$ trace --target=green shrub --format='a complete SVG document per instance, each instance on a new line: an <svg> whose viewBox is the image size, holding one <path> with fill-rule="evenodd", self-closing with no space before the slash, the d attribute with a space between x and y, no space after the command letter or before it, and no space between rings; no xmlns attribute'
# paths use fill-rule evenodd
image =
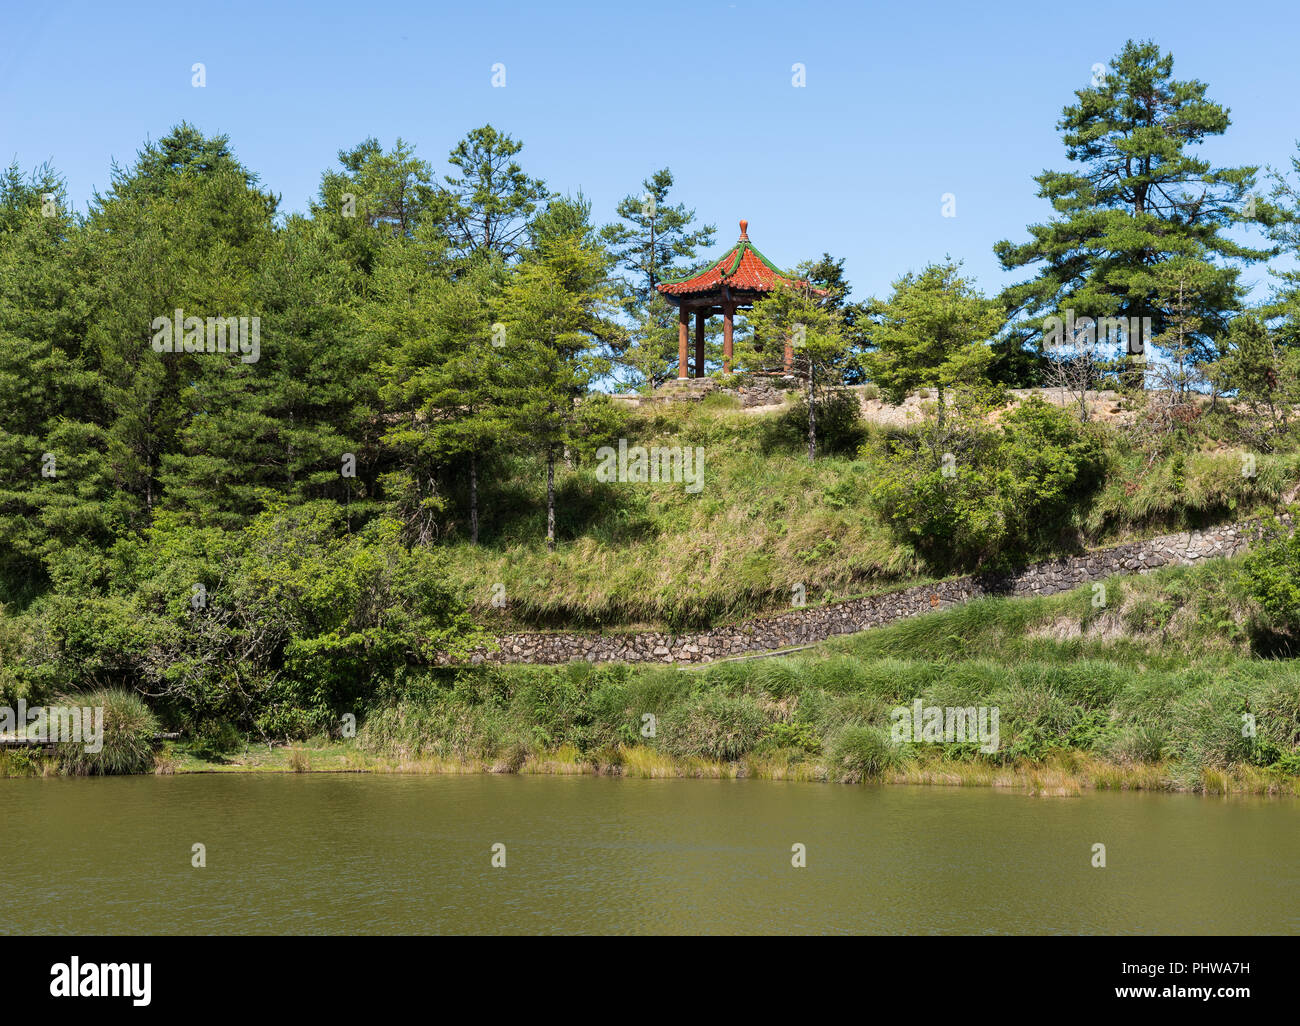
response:
<svg viewBox="0 0 1300 1026"><path fill-rule="evenodd" d="M857 395L849 389L837 388L828 390L817 397L815 413L815 426L818 455L835 455L855 452L865 441L867 434L866 426L861 417L861 408ZM806 393L799 393L790 406L769 422L763 446L768 450L789 449L806 451L808 438L808 401Z"/></svg>
<svg viewBox="0 0 1300 1026"><path fill-rule="evenodd" d="M61 696L55 704L102 710L103 724L102 748L96 752L86 752L86 742L63 741L56 745L55 754L60 771L72 775L109 775L143 773L151 770L154 762L154 740L158 730L157 720L138 694L119 690L101 689L95 691Z"/></svg>
<svg viewBox="0 0 1300 1026"><path fill-rule="evenodd" d="M877 471L871 482L871 501L896 532L939 567L973 565L1001 556L1024 556L1055 545L1102 479L1105 453L1096 437L1075 423L1067 413L1034 397L1004 417L999 431L985 426L976 411L951 415L942 427L933 419L920 428L899 431L873 448Z"/></svg>
<svg viewBox="0 0 1300 1026"><path fill-rule="evenodd" d="M1300 776L1300 750L1295 750L1282 754L1271 767L1284 774Z"/></svg>
<svg viewBox="0 0 1300 1026"><path fill-rule="evenodd" d="M877 779L901 764L904 757L904 747L894 743L890 738L887 731L880 728L864 726L850 726L843 729L836 738L832 747L831 761L833 768L840 779L849 782Z"/></svg>
<svg viewBox="0 0 1300 1026"><path fill-rule="evenodd" d="M0 779L19 777L35 776L39 769L38 757L30 749L22 748L0 749Z"/></svg>
<svg viewBox="0 0 1300 1026"><path fill-rule="evenodd" d="M580 466L594 462L596 450L605 445L617 445L618 439L629 437L633 430L635 418L631 410L602 393L594 393L585 397L576 409L574 429L570 444L570 454Z"/></svg>
<svg viewBox="0 0 1300 1026"><path fill-rule="evenodd" d="M213 760L239 750L245 743L236 726L224 720L209 719L201 721L193 732L190 749L195 756L207 760Z"/></svg>
<svg viewBox="0 0 1300 1026"><path fill-rule="evenodd" d="M397 521L375 520L356 534L349 534L343 510L333 503L321 502L263 513L244 533L248 548L241 565L234 596L239 627L264 629L265 644L255 653L267 668L282 662L287 701L294 707L311 713L316 727L328 725L342 712L352 710L373 688L376 679L443 649L458 650L473 632L469 619L447 590L440 558L427 548L404 546Z"/></svg>
<svg viewBox="0 0 1300 1026"><path fill-rule="evenodd" d="M1293 634L1300 633L1300 532L1289 534L1278 522L1274 521L1268 526L1266 538L1243 560L1241 567L1241 580L1246 590L1259 605L1272 628Z"/></svg>
<svg viewBox="0 0 1300 1026"><path fill-rule="evenodd" d="M446 582L444 557L428 547L406 545L398 521L380 518L357 528L339 504L319 500L292 507L277 505L258 516L241 532L194 528L183 513L160 511L141 536L123 540L112 551L113 571L100 586L61 570L55 589L29 608L19 667L28 694L48 695L80 687L86 681L168 695L167 715L193 723L228 720L278 738L304 737L330 728L342 713L359 710L380 681L441 651L462 653L483 638ZM66 580L69 592L56 590Z"/></svg>
<svg viewBox="0 0 1300 1026"><path fill-rule="evenodd" d="M752 698L734 698L720 693L708 693L685 705L672 710L660 720L658 732L661 745L669 754L679 757L696 757L719 761L736 761L756 747L762 739L768 720Z"/></svg>

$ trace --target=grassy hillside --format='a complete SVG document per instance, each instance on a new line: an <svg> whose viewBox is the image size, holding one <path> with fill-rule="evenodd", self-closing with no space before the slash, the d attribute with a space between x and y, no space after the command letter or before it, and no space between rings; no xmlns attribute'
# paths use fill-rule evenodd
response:
<svg viewBox="0 0 1300 1026"><path fill-rule="evenodd" d="M362 750L408 763L424 759L482 761L504 769L550 769L568 763L635 773L737 773L781 777L1027 783L1049 771L1068 786L1129 786L1202 790L1294 791L1300 771L1300 672L1294 659L1261 657L1274 646L1239 587L1235 562L1220 562L1107 582L1108 607L1093 608L1091 588L1039 599L989 599L831 642L791 657L740 660L694 669L626 666L500 667L411 678L392 690L361 731ZM892 744L888 737L891 710L920 699L926 706L999 708L1001 741L996 752L982 753L976 744ZM645 715L656 717L655 737L644 737ZM1255 736L1242 732L1246 714L1254 717Z"/></svg>
<svg viewBox="0 0 1300 1026"><path fill-rule="evenodd" d="M900 538L869 501L869 483L883 472L874 442L905 429L855 424L810 466L800 424L790 414L741 412L727 396L718 395L696 404L678 404L628 415L624 429L630 444L700 446L705 452L705 485L697 495L678 484L599 483L593 461L579 453L559 474L559 547L549 554L544 543L544 472L539 463L522 456L505 459L486 488L482 545L471 546L454 531L449 544L452 581L481 619L539 626L664 625L675 629L709 624L790 605L793 586L803 584L809 602L837 599L971 569L923 558L905 538ZM1228 520L1277 506L1300 479L1300 457L1293 453L1257 455L1257 477L1242 477L1243 448L1211 440L1154 458L1126 431L1112 424L1089 425L1102 444L1106 463L1104 479L1040 544L1006 558L1035 558ZM506 616L491 607L494 583L505 588Z"/></svg>

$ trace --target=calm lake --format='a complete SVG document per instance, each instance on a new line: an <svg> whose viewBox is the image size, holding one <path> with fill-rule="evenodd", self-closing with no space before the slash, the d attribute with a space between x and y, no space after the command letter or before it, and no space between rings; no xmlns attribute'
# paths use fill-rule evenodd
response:
<svg viewBox="0 0 1300 1026"><path fill-rule="evenodd" d="M1300 800L1099 793L1072 798L1039 798L980 788L866 787L778 782L509 776L304 775L0 780L0 875L6 897L0 931L19 933L824 933L1300 933ZM1106 845L1106 868L1092 868L1093 844ZM790 865L795 843L806 847L806 869ZM195 843L206 846L206 868L191 867ZM494 844L505 844L505 868L492 868Z"/></svg>

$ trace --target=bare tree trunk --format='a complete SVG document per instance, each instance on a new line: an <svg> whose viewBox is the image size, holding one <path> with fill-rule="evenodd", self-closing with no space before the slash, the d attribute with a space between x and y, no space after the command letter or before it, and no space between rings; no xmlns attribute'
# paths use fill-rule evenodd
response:
<svg viewBox="0 0 1300 1026"><path fill-rule="evenodd" d="M547 450L547 545L548 551L555 551L555 519L554 496L554 475L555 459L554 446L549 446Z"/></svg>
<svg viewBox="0 0 1300 1026"><path fill-rule="evenodd" d="M816 448L816 423L814 381L814 364L810 357L808 368L809 373L808 392L808 407L809 413L808 436L808 452L810 463L815 462Z"/></svg>
<svg viewBox="0 0 1300 1026"><path fill-rule="evenodd" d="M476 454L471 454L470 465L470 509L471 543L477 546L479 538L478 497L477 462Z"/></svg>
<svg viewBox="0 0 1300 1026"><path fill-rule="evenodd" d="M1142 345L1141 362L1138 358L1138 354L1133 354L1131 344L1125 360L1124 379L1126 385L1136 391L1146 391L1146 373L1145 364L1147 355L1147 349L1151 340L1147 338L1141 338ZM1147 308L1144 303L1139 303L1136 309L1139 324L1143 324L1142 315Z"/></svg>

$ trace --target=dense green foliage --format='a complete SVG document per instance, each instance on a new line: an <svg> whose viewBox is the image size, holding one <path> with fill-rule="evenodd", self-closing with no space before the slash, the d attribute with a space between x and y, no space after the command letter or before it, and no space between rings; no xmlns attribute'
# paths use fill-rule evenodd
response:
<svg viewBox="0 0 1300 1026"><path fill-rule="evenodd" d="M1284 270L1268 305L1245 311L1236 266L1272 255L1226 241L1227 226L1255 224L1284 252L1300 252L1300 200L1286 177L1250 217L1236 212L1255 170L1212 167L1186 150L1229 126L1201 83L1173 80L1171 59L1151 44L1129 44L1102 85L1081 91L1060 125L1077 173L1039 176L1056 218L998 251L1006 267L1038 266L1038 276L991 301L948 259L899 276L888 299L852 302L841 258L801 262L737 324L733 387L775 383L783 405L761 413L739 407L736 391L689 404L625 406L602 391L648 388L675 371L677 320L655 284L700 267L715 231L670 197L671 171L657 170L602 223L584 196L559 194L524 169L521 142L486 124L451 147L444 176L400 138L389 150L373 137L340 152L306 213L284 213L226 139L183 123L142 149L78 215L52 167L0 172L0 701L108 688L142 694L160 719L218 755L241 734L272 740L331 730L441 662L479 646L493 625L692 627L861 592L1286 507L1300 478L1296 278ZM1086 364L1090 383L1115 386L1100 414L1086 400L1010 398L1006 381L1042 386L1079 356L1044 355L1026 321L1072 304L1096 315L1153 313L1162 357L1142 383ZM700 693L669 716L676 756L727 759L777 739L830 752L838 734L754 714L737 695ZM1292 544L1278 539L1251 563L1252 600L1271 619L1259 632L1280 652L1295 638ZM621 444L701 453L704 486L601 479L597 452ZM864 421L856 384L899 403L918 389L925 403L884 424ZM839 739L845 774L879 772L869 733ZM536 728L557 739L573 725L546 721L541 697ZM493 717L488 702L468 702L454 716ZM788 341L794 353L791 375L770 367Z"/></svg>
<svg viewBox="0 0 1300 1026"><path fill-rule="evenodd" d="M236 721L272 738L331 728L343 713L356 713L381 678L412 661L427 661L440 652L461 652L474 637L473 626L445 586L441 556L430 550L403 546L397 522L378 518L354 534L347 531L343 511L333 503L318 501L291 508L271 507L240 532L189 527L177 513L159 512L152 527L101 554L85 548L66 553L54 564L55 588L39 598L15 623L5 646L5 690L31 700L43 700L58 690L75 687L136 688L153 699L177 723Z"/></svg>
<svg viewBox="0 0 1300 1026"><path fill-rule="evenodd" d="M941 427L947 413L946 390L958 385L971 385L985 379L994 353L986 342L1004 322L1003 310L979 295L968 280L961 277L957 263L927 266L920 274L906 274L894 283L892 297L876 307L871 335L876 350L867 358L867 371L893 401L898 403L910 393L926 385L937 391L936 417Z"/></svg>
<svg viewBox="0 0 1300 1026"><path fill-rule="evenodd" d="M1293 635L1300 636L1300 534L1283 529L1275 522L1271 527L1267 541L1252 551L1245 561L1245 575L1251 595L1275 624Z"/></svg>
<svg viewBox="0 0 1300 1026"><path fill-rule="evenodd" d="M964 430L952 431L936 422L926 430L901 433L884 443L880 461L885 471L872 482L872 500L891 524L940 565L975 564L995 556L1044 550L1074 526L1072 519L1085 507L1104 472L1103 446L1097 437L1078 428L1066 413L1035 398L1006 415L998 428L984 428L977 419Z"/></svg>
<svg viewBox="0 0 1300 1026"><path fill-rule="evenodd" d="M867 428L861 417L858 395L850 389L839 388L826 391L816 398L815 423L817 451L825 455L849 455L855 453L866 440ZM810 416L808 395L802 391L767 427L766 443L770 451L793 450L807 444L808 427Z"/></svg>

